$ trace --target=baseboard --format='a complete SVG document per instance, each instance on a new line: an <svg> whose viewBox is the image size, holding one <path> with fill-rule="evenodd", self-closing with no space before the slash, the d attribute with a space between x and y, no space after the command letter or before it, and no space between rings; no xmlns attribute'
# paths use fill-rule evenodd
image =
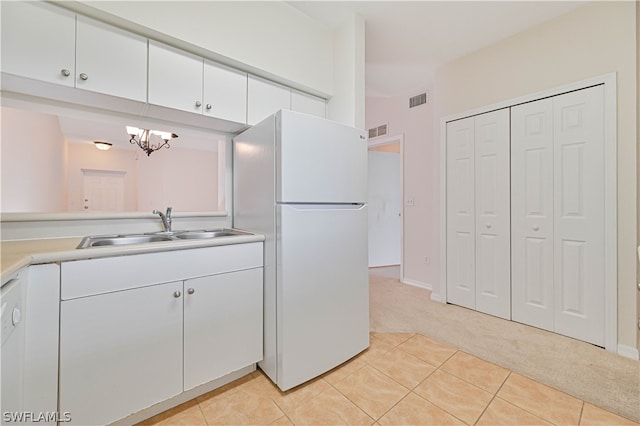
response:
<svg viewBox="0 0 640 426"><path fill-rule="evenodd" d="M406 279L401 280L402 283L425 289L432 291L432 285L427 283L422 282L404 278Z"/></svg>
<svg viewBox="0 0 640 426"><path fill-rule="evenodd" d="M640 354L637 348L624 345L620 344L618 344L617 353L622 356L628 358L635 360L639 360L640 358Z"/></svg>
<svg viewBox="0 0 640 426"><path fill-rule="evenodd" d="M441 293L432 292L431 296L431 300L435 302L442 303L446 303L446 300L442 297Z"/></svg>

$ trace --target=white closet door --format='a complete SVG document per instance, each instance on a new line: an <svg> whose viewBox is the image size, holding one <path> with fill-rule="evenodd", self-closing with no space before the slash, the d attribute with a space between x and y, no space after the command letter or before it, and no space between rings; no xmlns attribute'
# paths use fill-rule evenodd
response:
<svg viewBox="0 0 640 426"><path fill-rule="evenodd" d="M604 257L604 88L602 85L553 97L554 111L554 241L555 255L554 278L555 286L555 331L594 344L604 346Z"/></svg>
<svg viewBox="0 0 640 426"><path fill-rule="evenodd" d="M475 231L474 146L474 119L472 117L447 123L447 177L447 254L447 301L471 309L475 309Z"/></svg>
<svg viewBox="0 0 640 426"><path fill-rule="evenodd" d="M510 207L509 108L475 116L475 266L476 310L507 319L511 319L510 234Z"/></svg>
<svg viewBox="0 0 640 426"><path fill-rule="evenodd" d="M553 99L545 99L511 107L511 196L512 227L511 231L512 245L512 320L553 331L553 263L554 259L553 240Z"/></svg>

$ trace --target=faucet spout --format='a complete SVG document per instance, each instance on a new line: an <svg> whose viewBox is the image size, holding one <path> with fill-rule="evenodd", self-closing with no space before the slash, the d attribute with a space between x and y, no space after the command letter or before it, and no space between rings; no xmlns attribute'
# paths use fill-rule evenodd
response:
<svg viewBox="0 0 640 426"><path fill-rule="evenodd" d="M153 210L153 214L157 214L159 215L161 219L163 224L164 232L171 232L172 230L172 220L171 215L172 211L172 207L168 207L165 213L161 212L163 211Z"/></svg>

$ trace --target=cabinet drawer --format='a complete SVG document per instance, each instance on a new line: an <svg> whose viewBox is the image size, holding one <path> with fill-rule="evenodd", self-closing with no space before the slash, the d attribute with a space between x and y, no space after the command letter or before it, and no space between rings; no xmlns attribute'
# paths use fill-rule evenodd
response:
<svg viewBox="0 0 640 426"><path fill-rule="evenodd" d="M263 266L263 243L253 243L229 245L195 249L181 250L66 262L61 264L61 299L64 300L156 284L259 267Z"/></svg>

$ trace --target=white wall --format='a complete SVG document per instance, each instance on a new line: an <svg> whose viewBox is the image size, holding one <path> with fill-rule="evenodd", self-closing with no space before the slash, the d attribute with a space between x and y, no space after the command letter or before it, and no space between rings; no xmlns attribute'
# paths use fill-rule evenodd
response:
<svg viewBox="0 0 640 426"><path fill-rule="evenodd" d="M433 102L429 95L427 104L409 109L409 95L390 98L378 98L368 97L366 101L366 129L388 123L388 134L392 136L404 134L404 214L403 267L405 281L429 287L437 281L439 277L437 266L437 247L432 243L439 240L439 229L434 225L439 213L438 205L433 202L435 198L432 173L434 160L433 119ZM408 206L406 202L413 198L414 206ZM430 257L428 265L425 261L426 256ZM413 95L421 93L417 90Z"/></svg>
<svg viewBox="0 0 640 426"><path fill-rule="evenodd" d="M617 72L618 204L618 338L620 344L633 348L637 346L637 320L638 314L636 289L637 205L636 201L638 181L637 166L637 95L636 26L637 6L636 2L594 2L572 12L445 65L438 70L435 83L436 106L434 111L436 123L446 116L611 72ZM424 158L425 173L409 176L410 180L429 181L429 169L434 170L435 188L439 188L439 147L432 156ZM437 217L427 226L437 230L441 225ZM441 194L435 193L430 203L439 206ZM439 126L434 126L434 141L439 141ZM435 251L438 240L429 241Z"/></svg>
<svg viewBox="0 0 640 426"><path fill-rule="evenodd" d="M65 162L65 142L61 133L57 117L51 115L3 107L0 112L1 116L1 203L0 208L1 212L48 211L63 211L66 207L66 192L64 166ZM37 126L32 123L42 123Z"/></svg>

